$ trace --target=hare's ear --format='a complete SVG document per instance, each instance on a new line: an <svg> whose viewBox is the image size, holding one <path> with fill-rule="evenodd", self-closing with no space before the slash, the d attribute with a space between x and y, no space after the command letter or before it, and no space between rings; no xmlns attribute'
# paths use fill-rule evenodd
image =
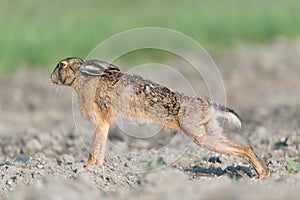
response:
<svg viewBox="0 0 300 200"><path fill-rule="evenodd" d="M70 66L72 70L77 71L83 63L85 61L80 58L70 58L69 61Z"/></svg>
<svg viewBox="0 0 300 200"><path fill-rule="evenodd" d="M120 69L116 66L112 64L109 64L108 68L109 70L113 70L120 71Z"/></svg>
<svg viewBox="0 0 300 200"><path fill-rule="evenodd" d="M120 71L120 69L116 66L111 64L104 61L94 60L87 60L80 66L79 71L81 72L88 75L98 76L102 74L107 69Z"/></svg>

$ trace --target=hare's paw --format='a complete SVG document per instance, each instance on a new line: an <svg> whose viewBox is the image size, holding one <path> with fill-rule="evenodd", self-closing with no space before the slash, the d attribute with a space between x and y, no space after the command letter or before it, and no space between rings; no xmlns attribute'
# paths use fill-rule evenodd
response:
<svg viewBox="0 0 300 200"><path fill-rule="evenodd" d="M90 154L88 160L84 163L83 167L86 167L92 165L100 165L100 163L98 159L96 159L94 155Z"/></svg>
<svg viewBox="0 0 300 200"><path fill-rule="evenodd" d="M262 166L258 171L257 169L257 175L253 178L256 179L263 178L269 175L270 172L269 171L266 166Z"/></svg>

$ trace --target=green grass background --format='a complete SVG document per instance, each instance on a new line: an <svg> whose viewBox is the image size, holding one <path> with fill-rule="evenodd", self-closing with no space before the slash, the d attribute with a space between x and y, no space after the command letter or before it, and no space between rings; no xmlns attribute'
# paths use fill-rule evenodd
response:
<svg viewBox="0 0 300 200"><path fill-rule="evenodd" d="M64 57L73 56L85 57L97 44L112 35L128 29L147 26L156 26L174 29L190 36L208 49L228 48L237 42L250 43L258 43L267 42L279 36L295 38L300 35L300 0L294 0L214 0L187 0L183 1L177 0L112 0L108 1L90 0L0 0L0 75L10 72L20 67L51 67Z"/></svg>

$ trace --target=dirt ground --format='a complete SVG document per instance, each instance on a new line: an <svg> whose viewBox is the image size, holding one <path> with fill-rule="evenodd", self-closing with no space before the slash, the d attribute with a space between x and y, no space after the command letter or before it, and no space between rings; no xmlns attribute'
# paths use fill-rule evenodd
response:
<svg viewBox="0 0 300 200"><path fill-rule="evenodd" d="M212 56L219 68L223 77L227 96L227 104L238 112L243 120L242 130L232 130L230 137L237 142L250 144L267 165L271 174L264 179L253 180L254 172L247 162L235 156L219 154L207 151L190 142L184 135L163 129L164 134L156 135L148 139L136 139L124 134L116 126L111 129L104 166L94 166L83 168L83 163L88 157L88 149L92 136L91 130L85 122L80 120L76 108L72 109L72 89L56 87L49 80L49 72L33 70L29 71L19 71L10 76L0 79L0 199L142 199L280 199L299 199L300 173L295 173L285 159L286 153L299 167L300 159L300 78L300 40L292 41L279 40L264 46L237 46L230 51L218 53ZM76 132L74 118L78 127Z"/></svg>

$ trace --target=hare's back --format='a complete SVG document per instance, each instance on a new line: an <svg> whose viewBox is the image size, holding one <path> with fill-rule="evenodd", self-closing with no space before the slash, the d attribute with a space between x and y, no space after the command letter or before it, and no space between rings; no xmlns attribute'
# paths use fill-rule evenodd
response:
<svg viewBox="0 0 300 200"><path fill-rule="evenodd" d="M137 118L148 119L153 121L162 120L167 120L171 118L177 117L180 106L180 93L175 92L168 88L161 85L145 79L139 76L126 74L120 78L120 79L116 84L113 100L113 107L120 113L125 116L129 116Z"/></svg>

